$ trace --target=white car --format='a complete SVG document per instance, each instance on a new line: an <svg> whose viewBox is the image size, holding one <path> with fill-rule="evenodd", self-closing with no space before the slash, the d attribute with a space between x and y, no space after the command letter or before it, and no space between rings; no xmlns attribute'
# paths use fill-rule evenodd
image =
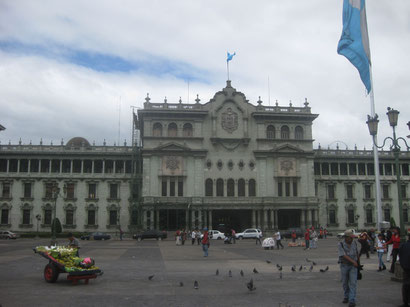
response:
<svg viewBox="0 0 410 307"><path fill-rule="evenodd" d="M245 229L244 231L240 233L236 233L236 238L241 240L242 239L247 239L251 238L256 239L257 237L261 238L262 236L262 231L259 229Z"/></svg>
<svg viewBox="0 0 410 307"><path fill-rule="evenodd" d="M225 239L225 235L221 232L217 230L209 230L208 233L210 239L218 240L222 240ZM201 239L203 238L203 234L200 235Z"/></svg>
<svg viewBox="0 0 410 307"><path fill-rule="evenodd" d="M17 237L18 236L14 233L10 231L0 231L0 238L3 239L16 239Z"/></svg>

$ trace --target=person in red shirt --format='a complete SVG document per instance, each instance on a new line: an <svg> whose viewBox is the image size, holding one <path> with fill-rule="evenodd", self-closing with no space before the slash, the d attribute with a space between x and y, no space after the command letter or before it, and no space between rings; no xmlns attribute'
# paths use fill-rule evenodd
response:
<svg viewBox="0 0 410 307"><path fill-rule="evenodd" d="M391 244L393 244L392 257L393 258L390 270L389 271L390 273L394 273L395 261L396 263L398 252L399 254L400 242L400 229L399 227L395 227L392 231L393 233L391 238L387 243L386 241L386 245Z"/></svg>
<svg viewBox="0 0 410 307"><path fill-rule="evenodd" d="M292 242L295 242L297 237L296 232L293 230L291 234Z"/></svg>
<svg viewBox="0 0 410 307"><path fill-rule="evenodd" d="M204 257L208 257L208 250L210 243L209 239L208 230L209 229L205 228L203 230L203 237L201 242L203 251L204 253Z"/></svg>
<svg viewBox="0 0 410 307"><path fill-rule="evenodd" d="M306 229L304 236L305 240L305 249L309 249L310 235L309 229Z"/></svg>

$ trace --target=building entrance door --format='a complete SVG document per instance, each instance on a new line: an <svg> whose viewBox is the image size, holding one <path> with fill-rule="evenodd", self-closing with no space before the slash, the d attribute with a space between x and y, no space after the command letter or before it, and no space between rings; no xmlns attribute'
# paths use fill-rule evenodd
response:
<svg viewBox="0 0 410 307"><path fill-rule="evenodd" d="M300 227L300 214L301 210L297 209L281 209L283 210L278 210L278 228L282 230L284 230L290 228L296 228Z"/></svg>
<svg viewBox="0 0 410 307"><path fill-rule="evenodd" d="M251 219L252 217L252 210L212 210L212 229L225 228L228 232L231 228L238 232L247 228L252 228L252 223Z"/></svg>
<svg viewBox="0 0 410 307"><path fill-rule="evenodd" d="M164 230L173 231L178 229L182 229L186 228L186 210L184 209L161 209L163 210L159 210L159 230Z"/></svg>

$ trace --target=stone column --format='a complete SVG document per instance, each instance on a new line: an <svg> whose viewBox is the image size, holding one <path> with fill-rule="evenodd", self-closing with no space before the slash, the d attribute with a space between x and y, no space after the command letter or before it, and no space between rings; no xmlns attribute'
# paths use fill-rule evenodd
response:
<svg viewBox="0 0 410 307"><path fill-rule="evenodd" d="M249 195L249 181L247 180L245 180L245 197L248 197Z"/></svg>
<svg viewBox="0 0 410 307"><path fill-rule="evenodd" d="M52 160L51 159L47 161L49 161L49 173L51 173L52 164Z"/></svg>
<svg viewBox="0 0 410 307"><path fill-rule="evenodd" d="M116 174L116 160L113 160L113 174Z"/></svg>
<svg viewBox="0 0 410 307"><path fill-rule="evenodd" d="M202 210L197 210L198 214L198 228L201 230L203 228L202 219Z"/></svg>
<svg viewBox="0 0 410 307"><path fill-rule="evenodd" d="M252 210L252 228L256 228L255 212L255 211L256 210Z"/></svg>
<svg viewBox="0 0 410 307"><path fill-rule="evenodd" d="M189 228L190 230L189 215L189 209L186 209L185 212L185 226L186 232Z"/></svg>
<svg viewBox="0 0 410 307"><path fill-rule="evenodd" d="M81 160L81 168L80 173L83 174L84 170L84 160Z"/></svg>
<svg viewBox="0 0 410 307"><path fill-rule="evenodd" d="M270 210L271 222L271 229L274 229L275 227L274 214L274 210L272 209Z"/></svg>
<svg viewBox="0 0 410 307"><path fill-rule="evenodd" d="M212 223L212 210L210 210L208 211L209 215L208 223L209 225L208 224L209 229L213 229L212 226L213 228Z"/></svg>
<svg viewBox="0 0 410 307"><path fill-rule="evenodd" d="M95 160L91 160L92 162L92 168L91 173L94 174L95 168Z"/></svg>
<svg viewBox="0 0 410 307"><path fill-rule="evenodd" d="M306 210L306 227L310 227L311 225L311 217L310 210Z"/></svg>
<svg viewBox="0 0 410 307"><path fill-rule="evenodd" d="M20 171L20 161L22 160L18 159L17 160L17 173L21 172Z"/></svg>
<svg viewBox="0 0 410 307"><path fill-rule="evenodd" d="M316 221L315 210L313 209L311 210L312 218L312 227L313 225L316 229Z"/></svg>
<svg viewBox="0 0 410 307"><path fill-rule="evenodd" d="M70 172L72 175L73 171L73 161L71 158L70 163Z"/></svg>
<svg viewBox="0 0 410 307"><path fill-rule="evenodd" d="M278 210L275 210L274 213L275 227L275 228L279 229L278 220Z"/></svg>
<svg viewBox="0 0 410 307"><path fill-rule="evenodd" d="M156 217L156 222L157 226L156 224L156 229L160 230L159 227L160 229L159 214L159 210L160 209L156 208L156 213L155 211Z"/></svg>
<svg viewBox="0 0 410 307"><path fill-rule="evenodd" d="M151 224L150 222L151 229L156 229L156 224L155 211L153 210L152 209L150 214L151 220Z"/></svg>
<svg viewBox="0 0 410 307"><path fill-rule="evenodd" d="M31 159L28 159L28 173L31 173ZM61 174L61 171L60 172Z"/></svg>
<svg viewBox="0 0 410 307"><path fill-rule="evenodd" d="M106 162L103 158L102 163L102 174L105 174L105 162Z"/></svg>
<svg viewBox="0 0 410 307"><path fill-rule="evenodd" d="M59 171L61 175L62 172L62 168L63 160L60 160L60 170Z"/></svg>
<svg viewBox="0 0 410 307"><path fill-rule="evenodd" d="M10 162L8 158L7 160L7 173L9 173L9 163L10 165L9 161ZM40 160L41 162L41 159ZM40 163L40 165L41 165L41 164ZM41 170L41 169L40 168L40 170Z"/></svg>
<svg viewBox="0 0 410 307"><path fill-rule="evenodd" d="M305 211L306 210L302 209L300 211L300 220L301 228L305 228L306 227L305 218Z"/></svg>
<svg viewBox="0 0 410 307"><path fill-rule="evenodd" d="M267 226L269 226L268 223L268 210L266 209L263 210L264 216L264 223L263 228L265 232L269 227Z"/></svg>
<svg viewBox="0 0 410 307"><path fill-rule="evenodd" d="M143 225L143 229L147 229L147 210L144 210L144 208L142 212L143 216L143 223L142 223Z"/></svg>
<svg viewBox="0 0 410 307"><path fill-rule="evenodd" d="M197 210L191 210L191 230L194 229L195 229L195 211Z"/></svg>

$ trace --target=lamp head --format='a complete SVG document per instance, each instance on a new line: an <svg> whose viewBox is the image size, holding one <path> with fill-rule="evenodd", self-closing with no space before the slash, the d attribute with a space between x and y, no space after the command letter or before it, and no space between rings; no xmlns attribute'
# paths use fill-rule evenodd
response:
<svg viewBox="0 0 410 307"><path fill-rule="evenodd" d="M398 118L399 111L395 110L392 108L389 107L387 108L388 112L386 113L388 116L389 122L391 127L393 127L397 126Z"/></svg>
<svg viewBox="0 0 410 307"><path fill-rule="evenodd" d="M372 117L368 115L368 119L366 123L367 123L370 135L375 136L373 135L377 135L378 126L379 120L378 121L378 116L376 113L374 117Z"/></svg>

